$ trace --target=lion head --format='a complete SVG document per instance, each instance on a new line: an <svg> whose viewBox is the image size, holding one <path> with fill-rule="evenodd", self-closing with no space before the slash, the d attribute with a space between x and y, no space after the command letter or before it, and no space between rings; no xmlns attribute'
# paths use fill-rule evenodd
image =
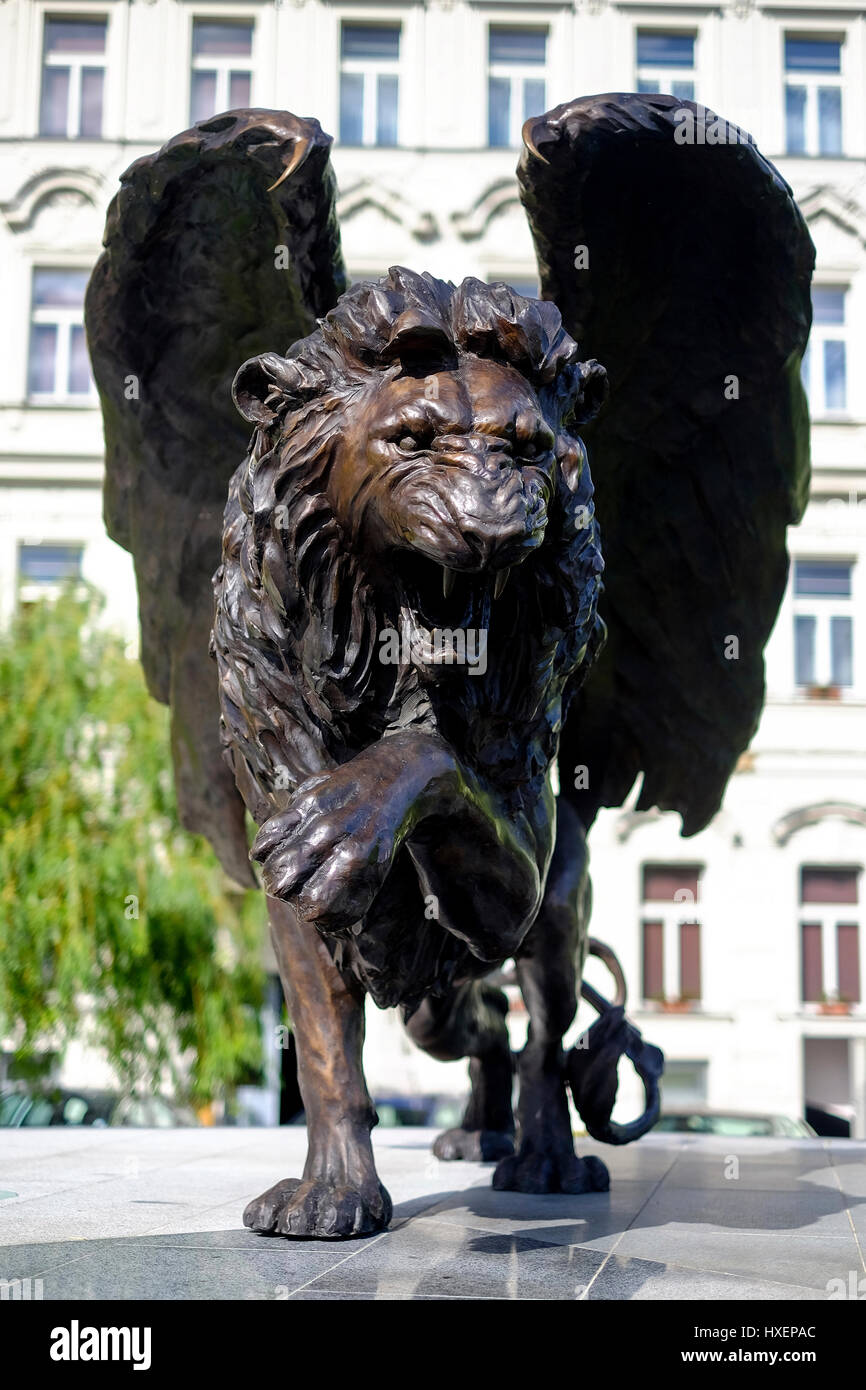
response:
<svg viewBox="0 0 866 1390"><path fill-rule="evenodd" d="M278 802L275 767L288 766L287 787L318 769L316 745L338 761L411 713L412 719L480 716L492 747L506 723L537 716L554 675L559 689L581 661L594 631L601 564L584 449L571 430L596 412L607 387L598 363L582 363L554 305L469 278L459 286L394 267L382 281L357 285L285 358L271 353L252 359L237 374L233 390L238 409L257 428L250 453L235 476L227 512L214 641L220 668L228 742L243 751L254 787ZM438 632L487 631L511 652L498 675L468 684ZM382 630L408 633L408 660L392 668L378 659Z"/></svg>

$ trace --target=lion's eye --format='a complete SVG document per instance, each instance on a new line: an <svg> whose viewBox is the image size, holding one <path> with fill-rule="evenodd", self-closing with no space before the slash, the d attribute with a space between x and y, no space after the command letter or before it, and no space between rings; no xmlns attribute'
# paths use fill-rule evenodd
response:
<svg viewBox="0 0 866 1390"><path fill-rule="evenodd" d="M537 437L537 438L520 443L518 447L520 456L529 460L535 460L542 457L547 454L552 446L553 440L546 437Z"/></svg>
<svg viewBox="0 0 866 1390"><path fill-rule="evenodd" d="M408 452L416 451L419 447L419 441L412 435L408 434L401 437L398 442L401 449Z"/></svg>

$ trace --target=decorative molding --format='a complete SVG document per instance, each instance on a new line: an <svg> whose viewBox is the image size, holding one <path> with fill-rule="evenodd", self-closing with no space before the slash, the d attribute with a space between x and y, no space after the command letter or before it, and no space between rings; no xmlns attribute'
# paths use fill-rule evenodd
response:
<svg viewBox="0 0 866 1390"><path fill-rule="evenodd" d="M105 201L103 182L99 175L91 171L83 169L76 170L55 168L42 170L26 181L12 200L0 206L0 210L11 230L17 233L25 230L32 225L42 207L73 196L77 206L88 205L101 209Z"/></svg>
<svg viewBox="0 0 866 1390"><path fill-rule="evenodd" d="M634 810L628 810L618 817L615 826L615 835L619 843L625 843L636 830L642 827L656 822L662 819L664 814L655 807L650 810L638 812Z"/></svg>
<svg viewBox="0 0 866 1390"><path fill-rule="evenodd" d="M487 189L468 211L451 213L451 218L462 240L467 241L476 240L483 236L491 221L513 205L519 205L519 196L516 183L513 178L498 180Z"/></svg>
<svg viewBox="0 0 866 1390"><path fill-rule="evenodd" d="M855 803L837 802L828 801L799 808L781 817L772 827L771 836L777 845L783 846L798 832L827 820L840 820L866 829L866 807Z"/></svg>
<svg viewBox="0 0 866 1390"><path fill-rule="evenodd" d="M435 217L431 212L420 210L401 195L389 188L370 179L364 179L339 194L337 201L337 215L341 223L348 221L365 207L374 207L389 219L405 229L419 242L428 243L438 238L441 233Z"/></svg>
<svg viewBox="0 0 866 1390"><path fill-rule="evenodd" d="M822 216L827 216L845 231L854 236L866 246L866 212L855 200L844 197L829 185L821 185L799 200L799 207L807 223L813 222Z"/></svg>

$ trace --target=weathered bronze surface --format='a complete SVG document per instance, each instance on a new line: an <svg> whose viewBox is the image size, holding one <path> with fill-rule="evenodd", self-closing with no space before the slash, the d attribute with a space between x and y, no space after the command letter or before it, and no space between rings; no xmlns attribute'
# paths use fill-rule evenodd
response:
<svg viewBox="0 0 866 1390"><path fill-rule="evenodd" d="M401 268L345 294L326 138L317 123L270 111L236 111L203 123L129 169L109 214L105 250L88 288L87 329L107 427L107 527L136 556L144 662L153 694L171 704L179 802L187 823L209 835L231 874L249 881L244 803L259 827L252 849L268 895L271 929L297 1043L310 1146L303 1177L282 1181L247 1206L246 1224L285 1236L339 1238L382 1230L392 1209L375 1171L369 1134L376 1120L362 1071L364 997L401 1008L414 1041L438 1058L469 1057L472 1093L462 1125L436 1140L438 1156L495 1159L494 1187L530 1192L586 1192L608 1187L604 1164L574 1155L566 1086L592 1135L612 1144L638 1138L657 1118L661 1057L625 1018L622 974L609 951L588 939L590 900L586 834L600 806L619 805L643 773L639 805L678 810L688 834L706 825L757 722L763 695L763 655L786 575L785 528L804 506L808 474L807 416L797 373L810 322L811 243L786 185L749 142L679 144L675 114L686 106L704 131L713 114L664 96L614 96L574 102L530 123L518 176L540 260L543 302L470 279L458 287ZM620 983L613 1005L582 986L601 1015L577 1048L563 1054L588 948L607 959ZM520 1096L516 1150L505 995L487 976L513 957L531 1025L519 1062ZM648 1108L631 1126L611 1121L619 1056L630 1057L644 1081ZM558 758L561 793L555 798L549 775ZM591 444L594 486L578 429Z"/></svg>

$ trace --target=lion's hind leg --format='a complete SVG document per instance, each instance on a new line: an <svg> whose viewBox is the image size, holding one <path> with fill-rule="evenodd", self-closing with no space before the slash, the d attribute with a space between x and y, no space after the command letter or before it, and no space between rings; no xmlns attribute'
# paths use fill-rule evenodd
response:
<svg viewBox="0 0 866 1390"><path fill-rule="evenodd" d="M512 1108L513 1069L509 1038L506 1024L507 1000L502 991L482 980L465 983L455 987L443 997L425 999L406 1024L407 1030L417 1045L441 1061L470 1058L471 1094L460 1126L438 1135L433 1147L434 1155L443 1160L464 1159L478 1161L496 1161L514 1152L514 1124Z"/></svg>
<svg viewBox="0 0 866 1390"><path fill-rule="evenodd" d="M562 1038L574 1018L587 937L591 900L584 829L573 808L560 798L558 809L556 846L541 911L516 959L518 977L529 1017L527 1042L519 1057L519 1150L499 1163L492 1178L494 1188L529 1193L579 1193L608 1190L609 1178L605 1164L593 1155L582 1158L575 1156L566 1088L566 1072Z"/></svg>

